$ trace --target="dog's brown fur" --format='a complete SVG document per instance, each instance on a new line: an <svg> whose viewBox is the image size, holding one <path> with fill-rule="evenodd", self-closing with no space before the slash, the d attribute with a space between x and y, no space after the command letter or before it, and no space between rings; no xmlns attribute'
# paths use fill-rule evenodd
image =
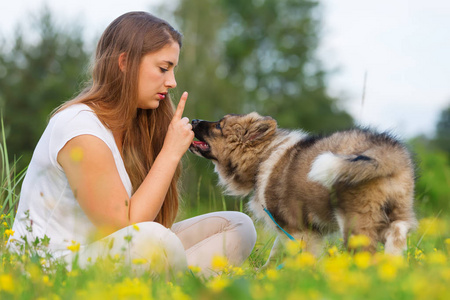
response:
<svg viewBox="0 0 450 300"><path fill-rule="evenodd" d="M365 249L374 253L378 241L384 243L387 252L400 255L406 247L406 233L417 224L413 209L414 185L414 169L410 154L400 142L388 135L360 129L339 132L326 137L309 136L301 131L291 131L277 128L277 122L270 117L263 117L255 113L245 115L227 115L218 122L193 121L193 129L199 142L194 142L189 149L194 153L212 160L221 183L230 194L244 196L254 192L249 207L256 218L265 220L268 225L278 230L263 209L267 208L281 227L298 239L306 240L310 250L317 253L322 235L340 229L346 245L350 234L363 234L369 237L372 242Z"/></svg>

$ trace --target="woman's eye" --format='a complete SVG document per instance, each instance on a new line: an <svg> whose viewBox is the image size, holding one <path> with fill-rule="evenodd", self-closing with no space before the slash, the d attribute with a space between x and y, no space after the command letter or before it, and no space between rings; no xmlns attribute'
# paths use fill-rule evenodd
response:
<svg viewBox="0 0 450 300"><path fill-rule="evenodd" d="M169 70L161 67L160 68L161 72L165 73L166 72Z"/></svg>

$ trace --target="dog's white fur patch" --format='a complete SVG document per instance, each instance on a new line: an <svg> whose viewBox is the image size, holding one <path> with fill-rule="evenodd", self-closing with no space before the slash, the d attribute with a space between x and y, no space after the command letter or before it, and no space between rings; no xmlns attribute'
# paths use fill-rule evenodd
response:
<svg viewBox="0 0 450 300"><path fill-rule="evenodd" d="M267 214L263 209L266 205L265 196L264 196L270 176L273 171L273 169L278 162L285 153L296 144L308 135L302 131L293 131L288 134L281 136L273 141L269 147L270 148L279 145L270 155L267 160L261 163L260 169L259 169L257 194L255 194L252 200L248 203L248 207L257 219L264 219L266 224L272 224L276 227L276 226Z"/></svg>
<svg viewBox="0 0 450 300"><path fill-rule="evenodd" d="M405 251L407 246L406 241L408 231L410 227L406 221L396 221L391 224L387 232L386 231L385 253L396 255L402 255L403 251ZM402 246L397 246L400 244Z"/></svg>
<svg viewBox="0 0 450 300"><path fill-rule="evenodd" d="M325 188L331 189L331 188L338 178L340 174L340 170L343 163L341 158L330 152L324 152L316 157L312 164L310 172L308 174L308 179L322 184Z"/></svg>
<svg viewBox="0 0 450 300"><path fill-rule="evenodd" d="M344 218L340 212L338 211L335 212L335 217L336 219L340 230L341 236L344 236Z"/></svg>

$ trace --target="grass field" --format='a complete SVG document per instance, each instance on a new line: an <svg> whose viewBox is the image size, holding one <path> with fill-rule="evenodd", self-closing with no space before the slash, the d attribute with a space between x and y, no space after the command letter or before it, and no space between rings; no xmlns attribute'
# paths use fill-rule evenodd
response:
<svg viewBox="0 0 450 300"><path fill-rule="evenodd" d="M343 250L342 241L337 235L328 239L322 255L315 257L304 251L301 244L294 242L288 243L283 254L279 256L277 264L266 269L261 269L269 253L274 237L257 223L258 238L256 246L247 261L241 266L230 266L224 257L214 257L212 264L217 275L209 278L201 277L198 268L192 266L184 272L175 274L162 272L156 277L147 272L136 273L137 265L144 263L139 260L132 261L132 266L124 264L121 257L109 257L81 270L74 261L69 272L65 263L53 259L45 252L35 251L41 246L45 246L46 240L36 241L30 245L26 255L10 254L4 246L12 233L11 226L14 220L14 208L18 198L16 186L23 179L23 172L15 173L14 166L9 164L4 140L0 147L2 166L1 172L0 223L0 254L1 258L0 279L0 299L194 299L386 299L450 299L450 218L446 208L449 204L449 164L444 157L434 155L422 156L423 161L433 163L433 169L428 169L419 185L425 182L427 187L435 196L424 188L424 194L418 194L421 212L418 229L408 236L408 249L404 256L396 257L384 255L382 246L375 255L356 250L368 242L363 235L349 240L353 250ZM205 212L226 207L224 199L218 200L214 199L198 199L198 204L203 203ZM184 214L189 216L200 212L186 206ZM74 243L69 249L75 253L79 250L79 244ZM237 209L242 210L242 202ZM437 173L442 166L447 166Z"/></svg>
<svg viewBox="0 0 450 300"><path fill-rule="evenodd" d="M418 230L412 233L408 240L408 250L404 257L395 257L384 255L381 251L373 255L366 252L342 251L342 241L336 237L329 240L323 255L317 258L302 250L301 244L293 242L288 243L279 263L265 270L257 269L264 263L271 245L272 237L258 226L259 237L255 249L243 266L230 266L223 257L214 257L213 265L218 275L210 278L205 278L198 275L199 269L192 267L184 273L151 276L147 273L137 275L127 266L121 263L120 257L112 257L96 263L86 269L78 269L75 263L71 271L67 271L64 263L50 260L44 255L36 254L20 256L6 252L3 246L10 232L7 216L2 215L2 245L1 249L2 265L0 272L0 299L7 299L345 299L450 299L450 226L448 219L432 217L421 219ZM355 249L367 243L364 237L357 237L350 242ZM76 253L76 245L70 249ZM141 261L133 261L135 265Z"/></svg>

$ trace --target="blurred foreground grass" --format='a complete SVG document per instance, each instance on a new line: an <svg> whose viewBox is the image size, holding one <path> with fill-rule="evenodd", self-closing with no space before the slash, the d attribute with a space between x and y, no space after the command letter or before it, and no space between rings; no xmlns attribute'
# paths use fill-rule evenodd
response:
<svg viewBox="0 0 450 300"><path fill-rule="evenodd" d="M380 252L373 255L366 252L350 252L342 250L342 243L338 237L328 242L324 254L317 258L304 251L299 243L289 242L280 261L284 266L279 269L279 264L264 270L257 270L267 257L272 238L263 228L258 227L259 236L255 249L243 266L230 266L223 257L215 257L213 263L214 268L218 275L210 278L200 277L198 268L192 266L187 272L169 275L164 273L156 277L146 273L138 275L122 263L120 257L113 257L100 261L85 269L78 269L75 264L70 272L65 267L64 263L49 261L37 255L23 256L8 253L4 247L5 241L10 233L6 222L2 221L2 242L1 251L2 263L0 271L0 299L7 299L262 299L449 299L450 291L450 223L448 219L432 217L421 219L418 230L409 236L407 253L402 257L393 257ZM356 239L353 244L355 248L364 244L364 239ZM133 261L135 265L141 261Z"/></svg>

